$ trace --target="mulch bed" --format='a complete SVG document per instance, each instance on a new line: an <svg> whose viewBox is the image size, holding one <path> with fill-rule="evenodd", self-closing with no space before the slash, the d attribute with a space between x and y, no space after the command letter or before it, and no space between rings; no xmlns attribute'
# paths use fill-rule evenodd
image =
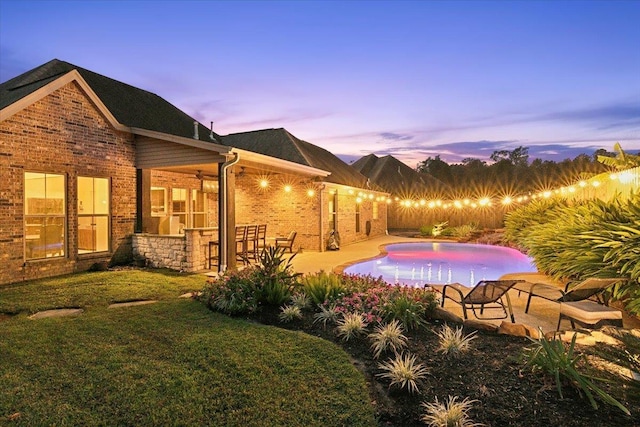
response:
<svg viewBox="0 0 640 427"><path fill-rule="evenodd" d="M560 398L554 383L540 373L533 374L520 359L523 349L531 344L529 339L478 332L476 339L472 341L472 350L456 359L448 357L437 351L438 338L433 331L441 327L441 321L432 321L426 328L409 332L409 351L418 357L419 361L429 368L430 375L421 384L419 394L412 395L394 388L389 389L388 382L375 377L381 372L378 368L378 363L387 359L385 354L378 360L373 359L368 340L364 338L343 342L330 330L324 330L320 324L313 324L311 316L307 314L304 319L283 325L278 319L279 310L265 307L262 311L253 315L251 320L293 330L299 330L337 343L351 356L355 366L365 375L372 403L376 410L379 426L424 426L420 419L423 412L421 402L445 401L450 396L458 396L458 402L466 397L477 400L469 414L473 421L488 426L640 426L640 398L619 380L603 388L623 403L632 413L631 417L625 415L616 407L600 404L598 409L593 409L586 398L582 398L576 389L568 385L563 386L564 399Z"/></svg>

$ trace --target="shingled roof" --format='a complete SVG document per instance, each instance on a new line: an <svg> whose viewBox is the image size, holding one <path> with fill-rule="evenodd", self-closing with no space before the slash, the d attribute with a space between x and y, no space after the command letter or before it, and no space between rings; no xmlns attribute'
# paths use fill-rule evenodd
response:
<svg viewBox="0 0 640 427"><path fill-rule="evenodd" d="M447 186L439 180L428 175L419 173L392 156L388 155L380 158L373 154L361 158L352 164L352 167L370 179L372 183L382 188L391 194L404 197L408 196L419 197L443 191Z"/></svg>
<svg viewBox="0 0 640 427"><path fill-rule="evenodd" d="M78 72L120 124L129 127L143 129L186 138L194 138L194 119L156 94L137 88L63 61L55 59L0 84L0 110L16 102L73 70ZM220 139L218 135L214 133L217 142L210 139L210 130L199 122L198 129L199 140L219 143Z"/></svg>
<svg viewBox="0 0 640 427"><path fill-rule="evenodd" d="M341 160L337 156L322 148L297 138L282 127L277 129L267 129L226 135L222 137L222 144L270 156L327 171L332 173L324 179L329 182L361 188L367 188L367 178Z"/></svg>

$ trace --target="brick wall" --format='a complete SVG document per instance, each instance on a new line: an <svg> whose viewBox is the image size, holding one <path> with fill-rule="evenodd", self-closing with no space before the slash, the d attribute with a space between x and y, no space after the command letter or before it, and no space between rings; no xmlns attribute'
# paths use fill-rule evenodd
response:
<svg viewBox="0 0 640 427"><path fill-rule="evenodd" d="M132 135L114 130L83 92L76 83L70 83L0 123L0 285L33 278L52 276L86 269L99 261L124 262L131 258L131 234L134 230L136 206L135 193L136 184L134 143ZM66 257L24 262L24 171L65 174L67 186L67 236ZM112 238L111 243L112 252L106 255L77 254L76 190L78 176L107 177L111 179Z"/></svg>
<svg viewBox="0 0 640 427"><path fill-rule="evenodd" d="M318 191L312 196L307 195L307 191L311 186L299 177L279 175L275 178L269 179L269 185L266 189L259 186L260 177L255 175L236 176L236 224L248 224L267 223L267 237L286 237L290 231L296 231L297 235L294 245L294 251L300 249L319 250L320 217L319 208L320 197ZM288 185L292 188L290 192L284 192L284 185Z"/></svg>

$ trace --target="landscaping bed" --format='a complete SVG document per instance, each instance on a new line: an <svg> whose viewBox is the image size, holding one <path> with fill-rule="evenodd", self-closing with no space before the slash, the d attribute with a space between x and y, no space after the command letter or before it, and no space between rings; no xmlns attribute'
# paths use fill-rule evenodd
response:
<svg viewBox="0 0 640 427"><path fill-rule="evenodd" d="M598 383L631 411L631 416L627 416L618 408L599 402L599 409L593 409L586 398L581 396L576 389L566 384L562 387L563 399L559 396L555 383L548 377L539 372L533 373L520 358L524 348L533 344L529 339L479 332L471 343L472 349L455 359L438 351L439 339L436 333L442 326L442 322L430 321L423 327L405 333L409 339L407 350L428 368L429 373L420 384L419 393L411 394L404 390L389 387L389 382L377 377L382 372L377 365L390 357L386 354L374 360L369 341L365 336L344 341L334 333L333 327L323 328L321 324L313 322L312 314L306 313L303 319L284 324L278 318L280 310L274 307L265 307L249 317L255 321L293 330L300 330L339 344L351 357L354 364L365 376L368 386L371 400L376 412L379 426L425 426L420 420L423 413L422 402L446 401L449 396L457 396L459 401L465 398L476 400L469 412L470 419L486 426L623 426L640 425L640 403L637 385L635 389L625 385L619 377L615 377L615 383L606 384ZM605 375L598 371L598 376Z"/></svg>

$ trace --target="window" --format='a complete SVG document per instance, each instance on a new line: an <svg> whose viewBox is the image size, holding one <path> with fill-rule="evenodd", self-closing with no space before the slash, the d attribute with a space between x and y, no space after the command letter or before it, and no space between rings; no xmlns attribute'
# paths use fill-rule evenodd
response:
<svg viewBox="0 0 640 427"><path fill-rule="evenodd" d="M355 208L355 230L356 232L360 232L361 231L360 222L360 204L358 203L356 203Z"/></svg>
<svg viewBox="0 0 640 427"><path fill-rule="evenodd" d="M106 252L109 251L110 223L110 185L109 179L104 178L78 177L78 204L77 208L78 214L78 253Z"/></svg>
<svg viewBox="0 0 640 427"><path fill-rule="evenodd" d="M61 257L65 256L66 222L66 185L64 175L56 174L25 172L24 191L25 196L24 213L25 228L24 232L25 246L25 259L29 260L56 257Z"/></svg>
<svg viewBox="0 0 640 427"><path fill-rule="evenodd" d="M192 190L191 205L191 223L188 225L195 228L200 227L208 227L208 221L207 196L204 192L197 190Z"/></svg>
<svg viewBox="0 0 640 427"><path fill-rule="evenodd" d="M166 189L161 187L151 187L151 216L166 216L167 212L166 193Z"/></svg>
<svg viewBox="0 0 640 427"><path fill-rule="evenodd" d="M329 201L329 217L331 225L332 230L336 230L337 228L337 203L338 199L337 190L333 195L333 199Z"/></svg>
<svg viewBox="0 0 640 427"><path fill-rule="evenodd" d="M373 202L372 209L372 216L374 220L377 220L379 215L378 210L379 209L378 202Z"/></svg>
<svg viewBox="0 0 640 427"><path fill-rule="evenodd" d="M187 189L177 188L172 188L172 216L178 216L181 230L187 225Z"/></svg>

